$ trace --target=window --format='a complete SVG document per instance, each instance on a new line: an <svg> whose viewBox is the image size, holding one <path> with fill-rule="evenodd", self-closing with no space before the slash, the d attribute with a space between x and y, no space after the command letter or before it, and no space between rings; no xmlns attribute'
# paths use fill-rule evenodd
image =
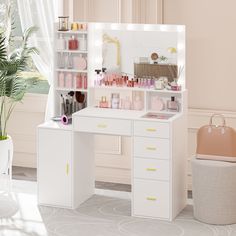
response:
<svg viewBox="0 0 236 236"><path fill-rule="evenodd" d="M23 34L21 27L19 13L18 14L17 0L0 0L0 32L4 31L5 29L6 22L7 16L7 6L8 2L11 2L11 6L13 13L14 28L12 32L12 33L14 40L14 44L13 46L17 48L20 44ZM46 79L42 76L40 74L34 64L32 60L29 67L29 70L24 72L24 77L39 76L40 78L39 83L28 91L29 93L33 93L48 94L49 90L49 85ZM16 48L11 48L11 50L15 49Z"/></svg>

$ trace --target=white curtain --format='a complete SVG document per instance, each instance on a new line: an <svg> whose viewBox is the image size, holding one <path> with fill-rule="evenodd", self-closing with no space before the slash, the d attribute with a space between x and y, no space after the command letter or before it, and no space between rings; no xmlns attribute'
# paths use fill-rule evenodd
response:
<svg viewBox="0 0 236 236"><path fill-rule="evenodd" d="M54 114L53 106L54 100L54 96L52 87L53 81L53 34L54 24L58 19L58 15L62 15L62 0L17 0L18 9L22 28L23 33L27 28L33 26L37 26L39 29L37 33L33 36L31 42L32 46L37 47L39 51L39 55L34 55L33 60L39 72L47 79L50 86L46 111L45 116L46 120L50 119Z"/></svg>

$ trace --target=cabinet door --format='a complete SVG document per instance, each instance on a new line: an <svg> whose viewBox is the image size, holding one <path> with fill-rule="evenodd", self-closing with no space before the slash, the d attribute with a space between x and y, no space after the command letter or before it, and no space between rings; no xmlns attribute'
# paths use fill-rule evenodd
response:
<svg viewBox="0 0 236 236"><path fill-rule="evenodd" d="M60 130L52 129L39 128L38 131L38 198L39 204L53 205L63 207L72 207L72 183L71 164L72 152L71 148L72 142L72 136L71 131Z"/></svg>

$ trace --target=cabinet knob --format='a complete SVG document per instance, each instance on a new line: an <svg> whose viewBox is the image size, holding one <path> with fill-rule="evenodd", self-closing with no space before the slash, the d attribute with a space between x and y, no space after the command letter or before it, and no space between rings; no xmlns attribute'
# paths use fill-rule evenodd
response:
<svg viewBox="0 0 236 236"><path fill-rule="evenodd" d="M151 132L156 132L156 129L154 128L147 128L146 131Z"/></svg>
<svg viewBox="0 0 236 236"><path fill-rule="evenodd" d="M156 197L150 196L145 198L147 199L145 200L152 201L156 201L158 199Z"/></svg>
<svg viewBox="0 0 236 236"><path fill-rule="evenodd" d="M154 147L146 147L146 150L155 151L157 149Z"/></svg>
<svg viewBox="0 0 236 236"><path fill-rule="evenodd" d="M146 168L146 171L157 171L157 169L155 168Z"/></svg>
<svg viewBox="0 0 236 236"><path fill-rule="evenodd" d="M99 124L98 123L97 128L107 128L107 125L105 124Z"/></svg>
<svg viewBox="0 0 236 236"><path fill-rule="evenodd" d="M66 174L69 175L69 164L67 162L66 167Z"/></svg>

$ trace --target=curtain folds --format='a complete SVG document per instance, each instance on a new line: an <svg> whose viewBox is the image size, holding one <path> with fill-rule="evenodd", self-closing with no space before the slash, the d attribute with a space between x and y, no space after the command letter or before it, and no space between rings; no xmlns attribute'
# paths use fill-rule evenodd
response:
<svg viewBox="0 0 236 236"><path fill-rule="evenodd" d="M38 70L48 81L50 88L48 96L48 100L45 115L45 120L49 120L54 114L53 106L54 100L54 96L52 87L53 79L53 32L54 22L57 22L58 16L62 14L62 0L17 0L18 9L21 23L22 30L23 32L28 28L32 26L37 26L39 29L37 33L33 35L30 43L39 49L39 55L33 55L33 60Z"/></svg>

